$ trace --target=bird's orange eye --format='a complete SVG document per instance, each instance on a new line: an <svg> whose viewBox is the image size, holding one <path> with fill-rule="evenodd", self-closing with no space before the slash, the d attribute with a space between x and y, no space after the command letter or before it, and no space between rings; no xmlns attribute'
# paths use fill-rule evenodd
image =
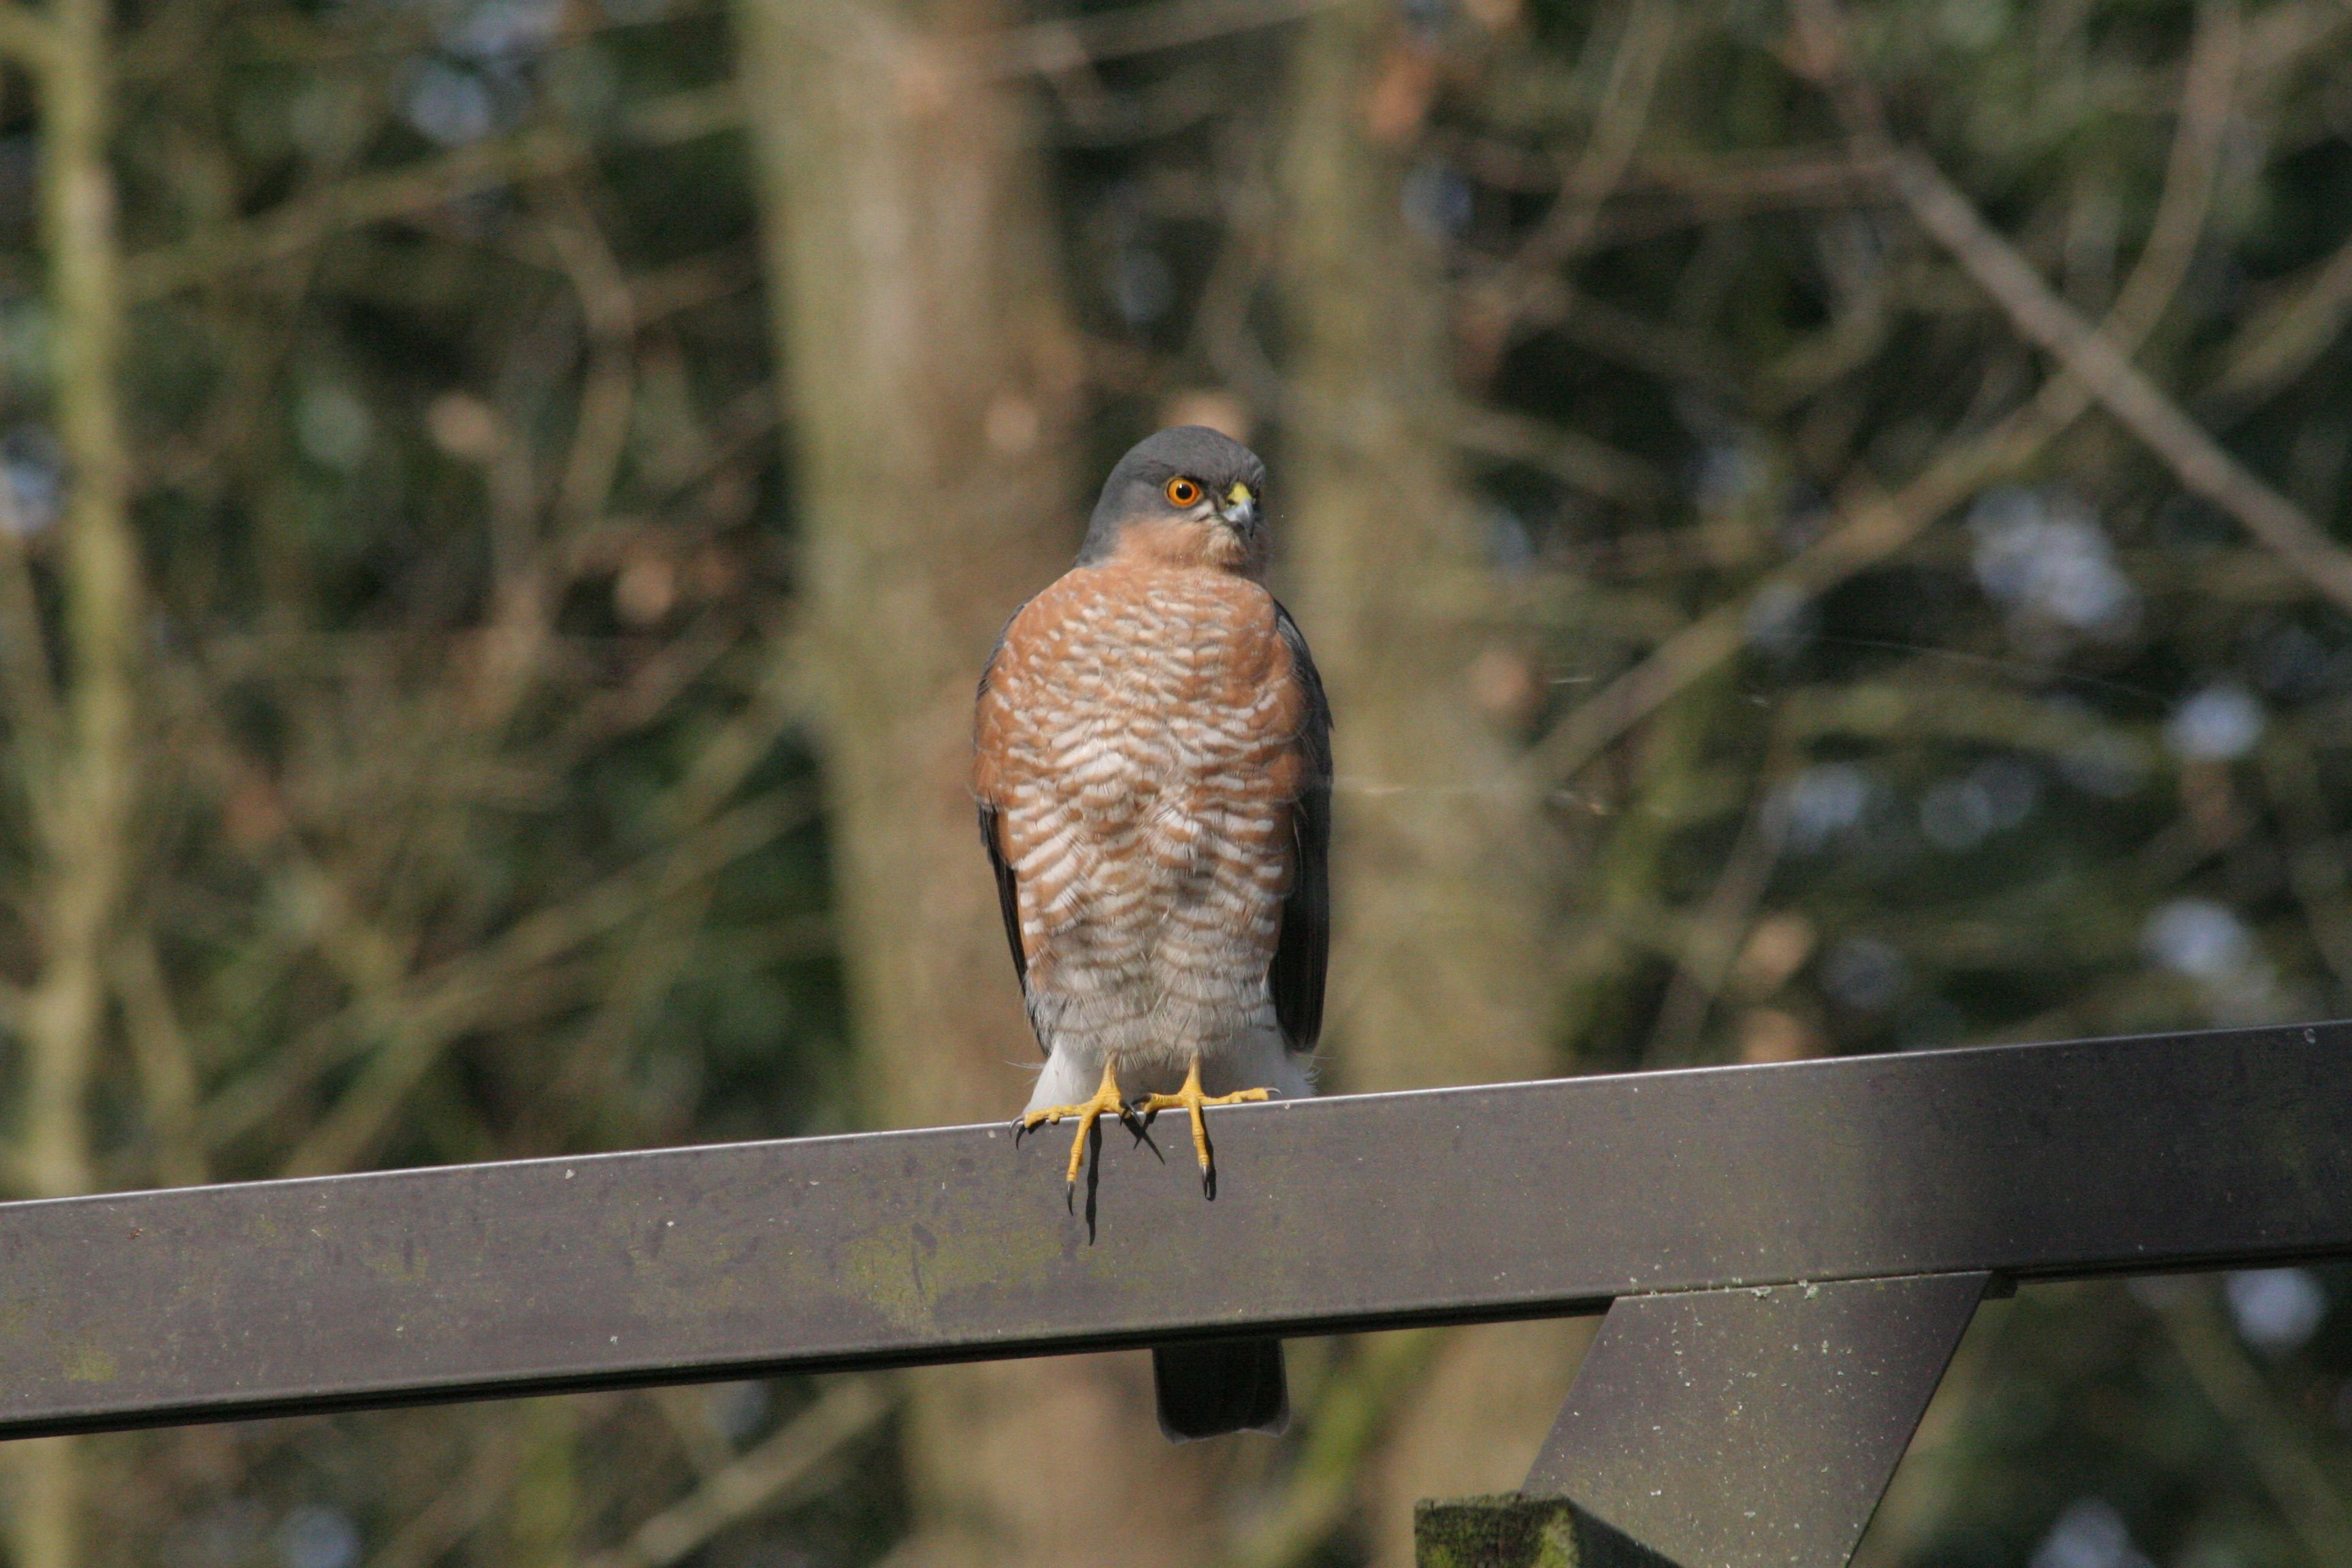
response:
<svg viewBox="0 0 2352 1568"><path fill-rule="evenodd" d="M1180 508L1189 508L1200 500L1203 493L1202 487L1192 479L1178 477L1169 480L1164 488L1164 494L1171 504Z"/></svg>

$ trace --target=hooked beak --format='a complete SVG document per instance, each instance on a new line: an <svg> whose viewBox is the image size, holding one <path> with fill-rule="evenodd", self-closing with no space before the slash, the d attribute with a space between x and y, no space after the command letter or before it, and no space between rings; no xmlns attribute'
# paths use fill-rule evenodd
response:
<svg viewBox="0 0 2352 1568"><path fill-rule="evenodd" d="M1237 482L1232 486L1219 509L1219 516L1236 531L1246 533L1255 530L1258 515L1257 500L1246 483Z"/></svg>

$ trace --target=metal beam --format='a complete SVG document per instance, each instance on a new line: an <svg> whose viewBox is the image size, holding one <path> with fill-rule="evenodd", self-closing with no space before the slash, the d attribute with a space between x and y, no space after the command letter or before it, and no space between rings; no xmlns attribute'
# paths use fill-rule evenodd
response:
<svg viewBox="0 0 2352 1568"><path fill-rule="evenodd" d="M1529 1496L1566 1498L1665 1562L1706 1568L1842 1568L1849 1561L1989 1283L1989 1275L1972 1273L1622 1298L1613 1304L1523 1489Z"/></svg>
<svg viewBox="0 0 2352 1568"><path fill-rule="evenodd" d="M1204 1202L1179 1129L1161 1131L1166 1157L1108 1130L1098 1190L1064 1209L1059 1138L1016 1142L1001 1125L0 1205L0 1436L564 1388L1075 1351L1245 1331L1299 1333L1591 1310L1622 1295L1925 1273L2071 1276L2352 1253L2352 1026L2327 1026L1666 1073L1238 1108L1214 1114L1220 1193Z"/></svg>

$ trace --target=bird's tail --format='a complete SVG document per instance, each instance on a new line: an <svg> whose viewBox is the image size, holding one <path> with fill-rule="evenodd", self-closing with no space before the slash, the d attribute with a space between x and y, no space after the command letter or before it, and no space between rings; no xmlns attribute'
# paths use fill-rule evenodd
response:
<svg viewBox="0 0 2352 1568"><path fill-rule="evenodd" d="M1181 1442L1248 1430L1279 1434L1287 1425L1288 1405L1283 1350L1279 1340L1216 1341L1152 1349L1159 1420L1164 1435L1171 1441Z"/></svg>

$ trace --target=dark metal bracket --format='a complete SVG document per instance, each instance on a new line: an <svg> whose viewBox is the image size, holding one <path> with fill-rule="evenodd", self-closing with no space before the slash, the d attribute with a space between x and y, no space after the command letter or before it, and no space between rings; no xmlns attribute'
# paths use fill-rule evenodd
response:
<svg viewBox="0 0 2352 1568"><path fill-rule="evenodd" d="M1843 1568L1869 1521L1991 1278L1981 1272L1622 1298L1614 1302L1523 1489L1528 1496L1565 1498L1660 1557L1689 1568Z"/></svg>

